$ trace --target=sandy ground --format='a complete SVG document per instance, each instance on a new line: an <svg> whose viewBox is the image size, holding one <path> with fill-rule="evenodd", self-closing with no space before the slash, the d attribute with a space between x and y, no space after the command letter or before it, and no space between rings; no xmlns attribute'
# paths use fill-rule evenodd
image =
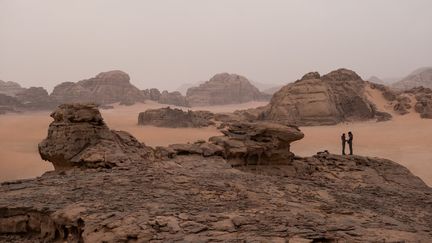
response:
<svg viewBox="0 0 432 243"><path fill-rule="evenodd" d="M354 152L361 155L382 157L393 160L405 166L427 183L432 186L432 120L420 119L417 113L402 116L395 115L393 121L377 123L372 121L368 122L339 124L335 126L303 127L301 129L305 134L305 138L292 144L292 152L302 156L312 155L319 151L328 150L333 153L340 153L341 149L340 135L344 132L352 131L354 135ZM38 113L12 114L0 116L0 181L39 176L44 172L52 169L50 163L41 160L37 151L37 145L46 135L48 126L51 121L48 112L36 112ZM129 131L141 141L151 146L164 145L175 143L193 142L199 139L206 139L219 133L214 127L195 129L191 128L181 129L158 128L149 126L137 126L137 119L138 113L147 109L167 106L154 103L149 103L125 107L115 107L115 109L101 111L108 125L113 129ZM235 110L260 106L266 104L261 102L251 102L247 104L194 108L194 110L208 110L216 112L230 112ZM391 112L380 94L373 90L368 90L369 97L378 103L379 110Z"/></svg>

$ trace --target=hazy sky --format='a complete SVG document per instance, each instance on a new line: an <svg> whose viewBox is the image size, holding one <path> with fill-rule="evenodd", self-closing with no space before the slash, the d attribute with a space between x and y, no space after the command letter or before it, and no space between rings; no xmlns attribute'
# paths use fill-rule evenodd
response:
<svg viewBox="0 0 432 243"><path fill-rule="evenodd" d="M340 67L352 68L364 78L374 75L385 77L403 76L417 67L432 66L432 0L304 0L293 1L285 0L157 0L151 1L135 0L37 0L0 0L0 79L20 82L24 86L44 86L50 89L56 84L65 81L76 81L94 76L101 71L120 69L129 73L134 84L141 88L153 87L174 90L181 84L207 80L215 73L230 72L241 74L255 81L266 83L278 83L295 81L308 71L318 71L322 74Z"/></svg>

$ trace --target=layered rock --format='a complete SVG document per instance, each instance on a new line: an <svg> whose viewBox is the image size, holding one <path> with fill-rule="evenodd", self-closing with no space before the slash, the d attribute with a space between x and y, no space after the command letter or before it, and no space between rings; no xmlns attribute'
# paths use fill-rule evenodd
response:
<svg viewBox="0 0 432 243"><path fill-rule="evenodd" d="M221 131L223 136L210 137L209 142L202 141L186 144L177 144L171 145L166 148L162 147L157 147L157 154L171 158L180 155L199 154L205 157L217 155L223 156L231 166L266 165L290 164L294 158L294 154L290 150L290 144L295 141L302 139L304 134L296 127L266 122L235 122L227 124Z"/></svg>
<svg viewBox="0 0 432 243"><path fill-rule="evenodd" d="M147 148L127 132L110 130L104 122L99 111L95 105L91 104L66 104L61 106L50 115L54 120L49 126L47 138L42 141L39 145L39 153L43 159L52 162L56 170L62 170L73 167L94 168L98 167L109 168L116 166L124 166L133 163L138 163L145 160L151 156L148 148Z"/></svg>
<svg viewBox="0 0 432 243"><path fill-rule="evenodd" d="M332 125L344 121L352 121L367 120L375 117L375 110L373 105L366 97L364 93L366 82L361 79L355 72L345 69L339 69L321 77L318 73L314 72L306 74L299 80L293 83L287 85L273 95L268 108L262 115L262 119L280 122L285 124L306 125Z"/></svg>
<svg viewBox="0 0 432 243"><path fill-rule="evenodd" d="M117 164L118 157L127 157L135 163L124 163L120 166L103 166L97 169L74 169L58 172L49 172L38 178L1 183L0 189L0 241L11 242L169 242L177 241L190 242L224 241L277 242L432 242L432 190L405 168L389 160L358 156L341 156L325 153L305 158L293 157L289 149L289 143L301 138L303 134L294 127L265 123L246 123L229 125L222 137L212 139L221 145L211 144L219 149L220 156L187 155L151 162L139 155L143 149L131 136L123 133L127 138L113 138L119 133L110 133L95 107L90 105L65 105L53 113L54 122L50 125L48 137L42 144L53 161L64 161L68 154L85 139L90 148L102 146L106 160L103 164ZM232 159L240 159L246 163L233 169L228 162ZM257 154L262 148L266 150L260 156L251 154L247 156L243 148ZM195 143L204 152L205 142ZM97 149L87 155L100 157ZM281 163L258 163L267 161L278 161ZM171 149L181 150L180 145ZM78 148L77 154L84 158Z"/></svg>
<svg viewBox="0 0 432 243"><path fill-rule="evenodd" d="M130 78L128 74L121 71L116 70L114 71L102 72L95 77L77 82L78 83L70 82L65 82L55 87L51 95L51 97L59 103L93 102L99 104L109 104L119 102L128 105L138 102L142 102L145 98L140 90L130 83Z"/></svg>
<svg viewBox="0 0 432 243"><path fill-rule="evenodd" d="M247 78L236 74L221 73L215 75L208 81L196 87L189 88L187 91L186 98L190 106L209 106L214 105L237 104L252 101L269 99L269 95L262 93L255 87L251 84Z"/></svg>
<svg viewBox="0 0 432 243"><path fill-rule="evenodd" d="M206 127L214 124L212 120L214 116L211 112L205 111L193 111L189 110L186 112L180 109L165 107L167 108L154 109L146 110L145 112L141 112L138 117L138 125L151 125L161 127L170 127L174 128L181 127Z"/></svg>
<svg viewBox="0 0 432 243"><path fill-rule="evenodd" d="M399 81L392 84L392 87L399 90L408 90L413 88L422 86L426 88L432 88L432 67L428 67L424 68L421 68L413 72L406 77Z"/></svg>

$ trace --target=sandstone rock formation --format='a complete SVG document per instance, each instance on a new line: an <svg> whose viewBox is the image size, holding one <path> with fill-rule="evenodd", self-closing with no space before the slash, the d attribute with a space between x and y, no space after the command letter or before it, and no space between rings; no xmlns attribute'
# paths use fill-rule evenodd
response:
<svg viewBox="0 0 432 243"><path fill-rule="evenodd" d="M155 88L150 88L152 89L147 89L142 91L143 95L144 95L145 99L155 101L159 101L159 100L161 96L161 94L159 90Z"/></svg>
<svg viewBox="0 0 432 243"><path fill-rule="evenodd" d="M17 98L9 96L4 94L0 94L0 114L4 114L10 112L17 112L21 109L23 105L21 103Z"/></svg>
<svg viewBox="0 0 432 243"><path fill-rule="evenodd" d="M268 108L262 115L263 119L289 124L302 125L332 125L343 121L366 120L374 118L375 112L373 104L365 98L364 91L366 83L355 72L345 69L339 69L321 77L318 73L314 72L306 74L299 80L293 83L287 85L273 95Z"/></svg>
<svg viewBox="0 0 432 243"><path fill-rule="evenodd" d="M130 78L128 74L121 71L116 70L114 71L102 72L95 77L75 83L71 82L65 82L56 86L50 96L59 103L93 102L99 104L109 104L118 102L129 105L138 102L144 102L144 96L140 90L130 83Z"/></svg>
<svg viewBox="0 0 432 243"><path fill-rule="evenodd" d="M138 125L151 125L161 127L171 127L175 128L180 127L206 127L215 124L211 120L214 116L211 112L205 111L193 111L189 110L186 112L180 109L173 109L169 107L164 108L146 110L145 112L141 112L138 117Z"/></svg>
<svg viewBox="0 0 432 243"><path fill-rule="evenodd" d="M0 189L0 241L11 242L203 242L213 241L234 242L426 242L432 241L432 190L405 168L389 160L358 156L341 156L324 153L305 158L289 156L287 143L301 138L303 134L294 127L264 123L233 124L225 132L220 147L222 157L231 154L233 159L244 153L241 147L254 152L259 147L268 148L275 157L261 157L263 162L288 156L282 163L245 163L241 166L233 168L220 156L186 155L152 162L144 156L148 148L140 146L132 136L109 131L95 107L90 105L64 105L51 115L56 120L50 125L48 137L41 145L42 156L49 156L52 161L65 161L85 139L90 148L98 148L84 156L80 149L76 151L81 158L98 157L104 155L106 159L98 165L116 164L120 166L103 166L96 169L72 168L65 171L49 172L38 178L1 183ZM131 159L131 163L117 163L119 157ZM95 165L93 159L85 163ZM259 162L254 158L247 162Z"/></svg>
<svg viewBox="0 0 432 243"><path fill-rule="evenodd" d="M47 110L55 108L57 104L49 95L47 91L44 88L40 87L30 87L30 88L22 90L16 94L16 98L25 106L25 109L36 110Z"/></svg>
<svg viewBox="0 0 432 243"><path fill-rule="evenodd" d="M176 91L173 92L163 91L161 94L159 101L159 103L164 104L176 105L177 106L189 107L189 105L187 101L185 96L183 96L180 92Z"/></svg>
<svg viewBox="0 0 432 243"><path fill-rule="evenodd" d="M408 90L417 87L422 86L426 88L432 88L432 67L427 67L425 68L421 68L413 72L406 77L399 81L394 83L391 87L398 90Z"/></svg>
<svg viewBox="0 0 432 243"><path fill-rule="evenodd" d="M208 81L196 87L189 88L187 91L186 98L190 106L207 106L214 105L235 104L258 100L264 100L269 99L269 95L262 93L255 87L245 77L235 74L221 73L217 74Z"/></svg>
<svg viewBox="0 0 432 243"><path fill-rule="evenodd" d="M273 123L261 122L241 122L229 124L227 128L221 131L225 136L221 136L212 137L209 141L216 145L221 146L224 150L224 156L232 166L245 165L281 164L287 164L292 162L294 155L290 150L290 144L295 141L303 138L304 134L297 128Z"/></svg>
<svg viewBox="0 0 432 243"><path fill-rule="evenodd" d="M19 112L29 110L46 110L53 109L57 104L49 97L48 93L45 89L41 87L37 87L23 88L17 83L9 81L10 82L5 82L0 80L0 114L8 112Z"/></svg>
<svg viewBox="0 0 432 243"><path fill-rule="evenodd" d="M63 170L72 167L77 167L94 168L99 167L110 168L116 166L124 166L130 163L144 161L149 157L149 150L132 136L126 132L110 130L104 122L96 106L91 104L63 104L50 115L54 120L49 126L47 138L39 144L39 153L43 159L52 162L56 170Z"/></svg>
<svg viewBox="0 0 432 243"><path fill-rule="evenodd" d="M146 100L150 100L155 101L161 104L166 104L178 106L189 107L189 105L187 101L185 96L183 96L180 92L176 91L172 92L169 92L165 90L161 93L158 89L154 88L150 89L147 89L142 91L142 93Z"/></svg>
<svg viewBox="0 0 432 243"><path fill-rule="evenodd" d="M10 81L4 81L0 80L0 94L1 94L13 97L18 93L24 90L18 83Z"/></svg>
<svg viewBox="0 0 432 243"><path fill-rule="evenodd" d="M421 87L417 87L412 89L405 92L406 93L411 94L415 96L416 102L414 106L414 110L418 113L420 113L420 117L423 118L432 119L432 89L428 88Z"/></svg>

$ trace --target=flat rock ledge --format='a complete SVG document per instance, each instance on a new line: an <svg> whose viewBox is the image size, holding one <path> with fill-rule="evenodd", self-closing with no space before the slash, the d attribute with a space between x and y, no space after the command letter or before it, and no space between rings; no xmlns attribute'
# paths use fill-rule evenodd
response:
<svg viewBox="0 0 432 243"><path fill-rule="evenodd" d="M33 179L5 182L0 185L0 242L238 242L432 242L432 189L402 166L394 162L384 159L359 156L340 156L323 152L311 157L290 156L284 163L271 163L272 157L262 157L260 163L246 163L233 167L224 145L202 141L198 143L222 147L220 155L188 154L178 154L170 158L165 156L147 157L149 148L136 143L136 139L119 142L106 126L94 106L66 105L52 114L55 120L50 126L48 137L41 145L43 151L53 151L61 156L46 157L53 161L75 163L75 156L67 157L59 151L69 151L72 139L71 131L90 131L84 138L91 142L89 147L79 145L85 151L95 146L103 151L122 154L131 161L123 163L115 161L113 166L66 166ZM229 125L222 136L224 143L243 143L240 147L259 144L263 146L273 145L274 152L293 141L300 139L304 135L295 128L246 123ZM95 165L102 165L111 162L108 156ZM79 158L79 163L88 164L93 163Z"/></svg>

